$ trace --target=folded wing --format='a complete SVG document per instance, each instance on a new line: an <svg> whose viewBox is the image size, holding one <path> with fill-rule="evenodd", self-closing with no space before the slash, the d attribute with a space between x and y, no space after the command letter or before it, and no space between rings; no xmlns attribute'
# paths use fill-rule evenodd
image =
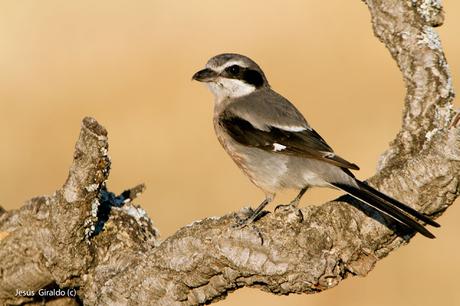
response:
<svg viewBox="0 0 460 306"><path fill-rule="evenodd" d="M319 134L307 125L301 125L297 126L276 124L276 126L265 123L262 129L257 127L262 125L250 122L250 119L246 119L230 109L228 109L219 116L219 123L235 141L243 145L257 148L279 154L291 155L319 160L336 165L343 168L359 170L357 165L349 162L334 153L332 149Z"/></svg>

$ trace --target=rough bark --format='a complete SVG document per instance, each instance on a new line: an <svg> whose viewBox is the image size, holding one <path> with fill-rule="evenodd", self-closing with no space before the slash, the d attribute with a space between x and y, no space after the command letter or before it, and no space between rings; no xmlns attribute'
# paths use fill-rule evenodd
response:
<svg viewBox="0 0 460 306"><path fill-rule="evenodd" d="M84 118L68 178L63 187L52 195L33 198L18 210L4 211L0 206L0 303L5 304L38 303L41 298L16 294L17 290L62 289L77 293L79 297L44 299L56 305L70 305L83 302L87 305L192 305L217 301L232 291L245 286L256 287L275 294L314 293L334 287L349 275L366 275L381 258L410 241L414 233L369 208L345 196L319 206L312 206L297 210L282 208L264 216L253 225L242 229L234 228L236 213L197 221L180 229L162 242L150 219L140 207L131 203L144 186L139 186L116 197L105 189L110 167L106 130L92 118ZM401 130L379 162L378 173L368 180L370 184L435 218L443 213L459 194L460 152L460 133L458 115L452 108L453 92L450 75L438 36L433 28L442 24L443 14L440 2L433 0L367 0L375 35L385 44L401 70L407 90Z"/></svg>

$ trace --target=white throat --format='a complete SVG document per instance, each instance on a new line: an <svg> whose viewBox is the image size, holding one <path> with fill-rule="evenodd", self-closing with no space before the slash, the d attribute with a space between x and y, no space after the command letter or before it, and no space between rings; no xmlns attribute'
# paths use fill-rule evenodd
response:
<svg viewBox="0 0 460 306"><path fill-rule="evenodd" d="M210 90L214 95L216 99L216 103L219 103L226 99L231 98L237 98L248 95L256 90L256 87L250 84L248 84L243 81L236 79L231 79L218 77L215 82L207 83Z"/></svg>

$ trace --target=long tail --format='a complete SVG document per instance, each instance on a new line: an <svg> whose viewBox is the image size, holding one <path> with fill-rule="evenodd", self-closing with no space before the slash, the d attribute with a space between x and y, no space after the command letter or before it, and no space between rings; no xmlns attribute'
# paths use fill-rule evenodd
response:
<svg viewBox="0 0 460 306"><path fill-rule="evenodd" d="M332 185L348 193L352 196L360 200L382 212L388 215L399 222L416 231L429 238L435 238L435 236L423 226L413 218L417 219L430 225L436 227L440 227L440 225L427 216L406 205L391 197L360 181L355 179L358 187L353 186L341 183L332 183Z"/></svg>

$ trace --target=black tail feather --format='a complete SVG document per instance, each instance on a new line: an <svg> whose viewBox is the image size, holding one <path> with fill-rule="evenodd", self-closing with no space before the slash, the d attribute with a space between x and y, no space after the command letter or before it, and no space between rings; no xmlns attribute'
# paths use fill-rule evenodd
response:
<svg viewBox="0 0 460 306"><path fill-rule="evenodd" d="M356 180L360 188L365 190L381 198L385 201L395 206L416 218L434 227L440 227L440 224L436 222L429 217L418 211L397 200L377 190L364 182Z"/></svg>
<svg viewBox="0 0 460 306"><path fill-rule="evenodd" d="M433 221L426 216L398 201L378 191L366 184L356 180L359 187L356 187L341 183L331 183L336 187L348 193L352 196L360 200L382 212L388 215L399 222L429 238L435 238L435 236L423 226L415 220L408 216L406 213L425 222L434 226L439 227L439 224ZM426 222L427 218L430 222Z"/></svg>

